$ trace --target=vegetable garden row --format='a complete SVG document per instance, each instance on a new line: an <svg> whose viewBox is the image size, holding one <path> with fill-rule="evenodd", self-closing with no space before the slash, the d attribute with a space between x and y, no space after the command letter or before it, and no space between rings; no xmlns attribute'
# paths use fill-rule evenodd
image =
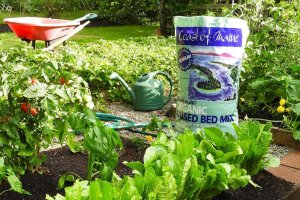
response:
<svg viewBox="0 0 300 200"><path fill-rule="evenodd" d="M118 151L123 145L117 132L108 128L96 118L94 111L106 111L105 102L119 100L128 101L129 97L120 83L111 81L108 76L115 71L131 84L141 75L149 71L160 70L169 73L172 77L176 88L178 71L174 38L147 37L128 40L109 41L101 40L85 45L70 44L54 52L45 52L41 50L34 50L26 45L0 52L1 83L0 90L0 182L8 182L12 188L0 192L0 196L10 190L30 196L30 191L25 191L18 177L30 171L38 171L41 163L45 161L42 150L56 143L66 143L73 152L85 152L89 155L86 177L76 180L73 186L66 187L64 197L60 194L54 197L47 196L48 199L209 199L225 190L243 187L249 183L255 185L250 178L265 167L278 165L278 160L268 154L269 145L272 140L271 125L247 120L238 126L233 125L238 139L215 128L207 128L197 133L186 131L178 135L172 129L162 130L145 153L143 162L129 162L125 164L135 172L133 177L126 176L121 177L114 173L118 160ZM300 108L300 83L299 79L300 65L299 45L300 41L299 20L299 5L295 3L278 6L269 5L269 16L262 18L264 4L257 4L257 9L245 12L244 18L249 21L251 32L248 41L241 77L238 107L242 117L265 118L270 121L282 120L281 126L293 131L295 140L300 140L299 122ZM63 188L66 180L74 179L66 173L59 181L59 189ZM81 134L84 138L78 141L76 135Z"/></svg>

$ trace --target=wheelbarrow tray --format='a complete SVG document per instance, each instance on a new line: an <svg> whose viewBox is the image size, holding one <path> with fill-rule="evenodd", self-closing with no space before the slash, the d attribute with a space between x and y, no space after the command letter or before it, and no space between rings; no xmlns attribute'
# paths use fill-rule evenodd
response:
<svg viewBox="0 0 300 200"><path fill-rule="evenodd" d="M18 17L14 18L7 18L3 21L8 24L17 37L21 38L23 40L27 40L32 41L36 40L51 41L69 34L75 28L80 25L80 21L74 21L58 19L45 18L35 17Z"/></svg>

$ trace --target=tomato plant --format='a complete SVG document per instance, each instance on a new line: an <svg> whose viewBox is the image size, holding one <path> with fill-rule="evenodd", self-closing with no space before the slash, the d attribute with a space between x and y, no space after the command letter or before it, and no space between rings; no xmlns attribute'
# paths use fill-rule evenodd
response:
<svg viewBox="0 0 300 200"><path fill-rule="evenodd" d="M21 103L21 110L26 113L30 110L30 104L28 103Z"/></svg>
<svg viewBox="0 0 300 200"><path fill-rule="evenodd" d="M32 116L36 116L38 113L38 112L37 108L30 108L30 113Z"/></svg>
<svg viewBox="0 0 300 200"><path fill-rule="evenodd" d="M62 85L66 84L67 86L69 82L68 83L68 79L67 81L64 77L61 77L59 80L60 84Z"/></svg>
<svg viewBox="0 0 300 200"><path fill-rule="evenodd" d="M57 62L56 56L50 52L35 51L26 47L18 49L12 49L6 52L0 52L0 66L2 74L0 78L0 144L1 149L0 153L5 169L9 169L12 174L21 175L28 171L32 171L46 159L40 151L42 148L46 148L54 142L54 138L61 143L67 143L72 151L74 152L83 150L83 142L77 142L74 133L79 131L88 137L89 130L104 126L102 123L92 119L93 112L89 110L94 107L93 101L88 83L73 70L69 70L70 64L66 61ZM103 153L106 161L118 159L115 152L113 157L109 157L117 143L109 144L110 149L104 149ZM13 186L13 182L8 181L12 178L4 176L0 176L0 180L6 180ZM57 81L57 77L66 77L63 84ZM101 163L103 158L98 158L96 163ZM101 137L111 137L111 135L102 136ZM25 193L23 190L15 191ZM116 141L119 136L115 136ZM103 134L98 131L97 134Z"/></svg>
<svg viewBox="0 0 300 200"><path fill-rule="evenodd" d="M37 79L33 78L31 80L31 84L33 85L37 83L39 81Z"/></svg>

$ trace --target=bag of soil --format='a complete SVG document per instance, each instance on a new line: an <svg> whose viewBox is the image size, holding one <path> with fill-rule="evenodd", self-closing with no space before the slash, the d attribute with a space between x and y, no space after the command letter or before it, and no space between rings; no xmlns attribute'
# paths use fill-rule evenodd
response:
<svg viewBox="0 0 300 200"><path fill-rule="evenodd" d="M211 17L204 16L186 17L176 16L174 20L176 36L176 46L179 69L179 83L178 98L176 106L176 120L177 118L176 129L181 130L188 128L194 130L214 126L236 136L231 123L238 123L237 101L238 99L239 74L245 46L249 31L246 21L235 18Z"/></svg>

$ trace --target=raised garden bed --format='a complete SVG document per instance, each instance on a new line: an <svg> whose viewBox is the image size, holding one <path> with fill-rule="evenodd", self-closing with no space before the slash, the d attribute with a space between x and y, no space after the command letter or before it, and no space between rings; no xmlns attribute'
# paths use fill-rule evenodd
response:
<svg viewBox="0 0 300 200"><path fill-rule="evenodd" d="M290 147L294 147L295 148L300 149L300 141L294 139L293 135L291 131L279 128L272 128L271 131L273 135L273 143Z"/></svg>
<svg viewBox="0 0 300 200"><path fill-rule="evenodd" d="M23 195L13 192L8 192L0 196L0 200L30 200L38 200L45 199L46 194L53 196L58 193L64 194L63 190L57 191L57 186L58 180L61 175L67 172L73 172L77 174L83 178L86 178L87 164L87 155L82 153L73 153L68 149L69 148L65 146L60 148L50 150L45 152L46 157L47 155L47 161L39 168L43 174L37 173L29 173L21 177L22 184L24 189L28 191L33 195L29 196ZM123 139L124 151L120 151L119 164L116 170L116 173L121 176L124 175L131 175L131 170L122 164L123 161L129 161L142 160L144 154L144 150L140 150L128 139ZM7 190L9 186L5 183L0 185L0 191Z"/></svg>
<svg viewBox="0 0 300 200"><path fill-rule="evenodd" d="M262 188L256 188L249 184L246 187L238 189L234 191L228 191L224 192L214 199L215 200L271 200L288 199L287 197L293 193L299 186L296 185L283 179L281 179L271 174L270 172L266 171L261 171L260 173L253 177L254 182L260 186Z"/></svg>
<svg viewBox="0 0 300 200"><path fill-rule="evenodd" d="M59 193L63 194L63 190L59 191L56 189L58 180L61 175L66 172L73 172L85 178L87 167L87 154L78 153L74 154L66 147L60 147L62 148L53 149L45 152L48 158L47 161L39 168L44 174L35 173L26 175L21 177L24 189L29 191L33 194L30 196L21 195L13 192L4 193L0 198L2 200L30 200L37 200L44 199L46 194L52 195L52 196L59 192ZM261 186L261 188L256 188L250 185L234 191L227 191L214 198L214 200L235 200L239 199L248 200L268 200L283 199L297 188L295 184L276 177L267 171L263 171L253 177L254 182L255 182ZM139 149L127 138L123 138L124 151L120 152L119 164L116 170L116 173L121 176L126 175L131 175L131 170L122 164L123 161L133 161L138 160L142 161L145 149ZM1 184L0 191L2 191L8 188L8 184Z"/></svg>

